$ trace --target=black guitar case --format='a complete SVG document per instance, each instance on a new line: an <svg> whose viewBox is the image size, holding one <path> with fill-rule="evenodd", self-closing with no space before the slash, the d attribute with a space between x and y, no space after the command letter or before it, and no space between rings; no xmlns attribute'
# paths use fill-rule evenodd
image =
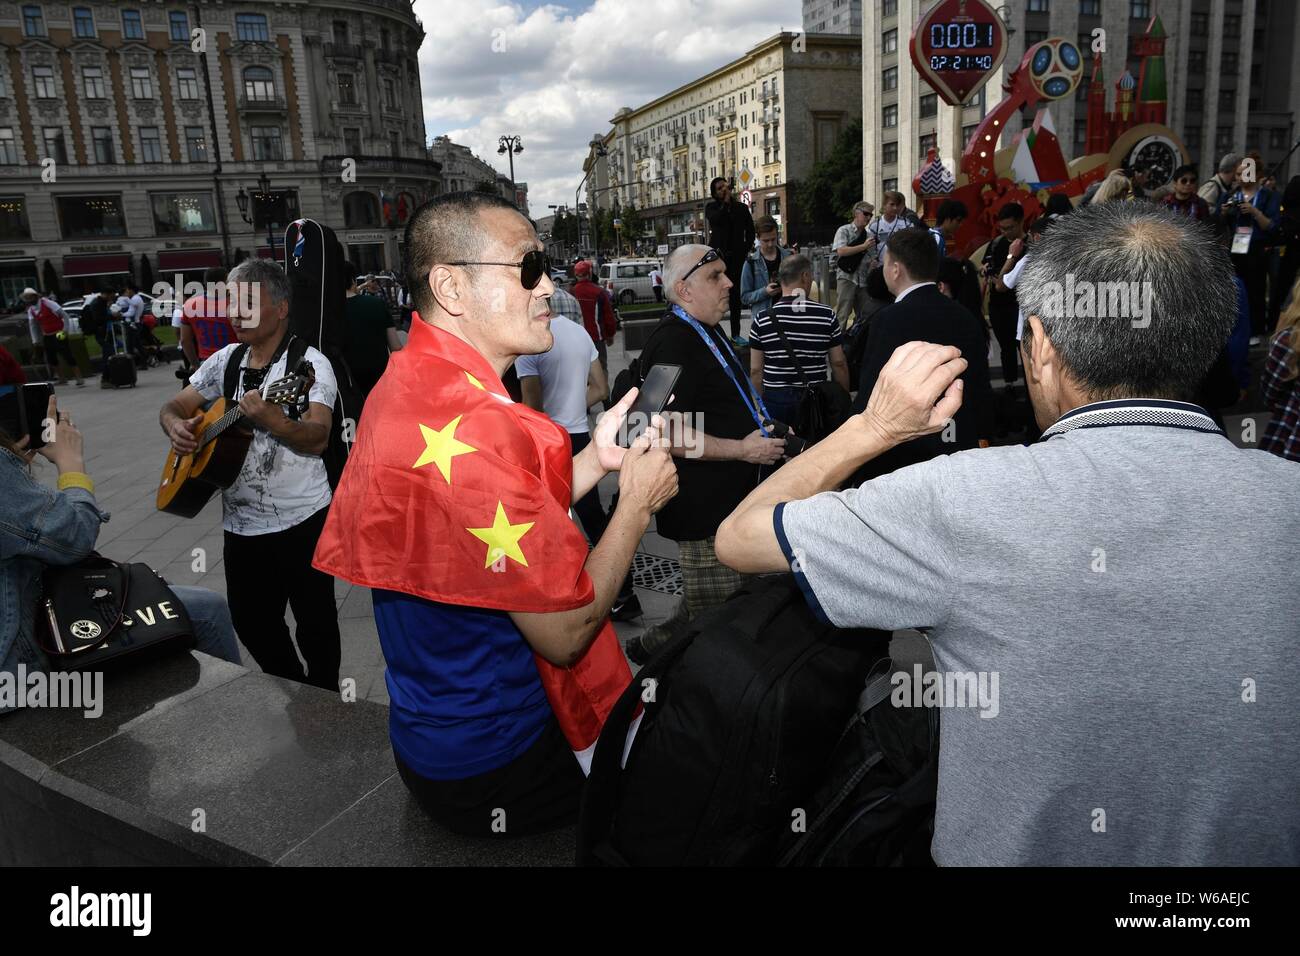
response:
<svg viewBox="0 0 1300 956"><path fill-rule="evenodd" d="M338 386L329 443L323 455L332 488L336 488L353 443L362 408L361 392L343 353L346 292L349 282L344 270L345 257L343 248L332 228L310 219L299 219L289 224L285 232L286 272L292 287L289 326L293 333L324 354L331 363Z"/></svg>

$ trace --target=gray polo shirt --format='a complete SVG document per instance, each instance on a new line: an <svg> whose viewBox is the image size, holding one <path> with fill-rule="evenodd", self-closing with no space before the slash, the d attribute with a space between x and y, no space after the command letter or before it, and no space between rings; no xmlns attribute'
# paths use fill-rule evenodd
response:
<svg viewBox="0 0 1300 956"><path fill-rule="evenodd" d="M1099 403L1069 412L1036 445L965 451L900 470L841 493L827 493L777 508L775 530L814 609L840 627L927 628L940 674L983 673L991 696L997 672L995 706L945 706L941 714L939 790L933 857L942 865L1300 865L1300 511L1300 464L1233 446L1195 405L1144 401Z"/></svg>

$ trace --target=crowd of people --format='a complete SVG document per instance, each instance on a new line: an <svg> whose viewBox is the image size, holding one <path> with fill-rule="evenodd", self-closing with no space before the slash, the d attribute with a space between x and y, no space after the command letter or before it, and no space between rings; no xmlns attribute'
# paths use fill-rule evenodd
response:
<svg viewBox="0 0 1300 956"><path fill-rule="evenodd" d="M1145 195L1143 174L1111 174L1079 210L1056 201L1030 223L1016 202L997 211L999 234L976 267L952 243L969 210L947 201L927 227L895 191L858 204L834 237L836 305L812 301L813 262L782 244L772 218L753 219L723 179L711 184L710 244L675 247L657 271L666 309L637 358L640 375L660 364L679 369L667 411L625 448L618 436L637 392L610 395L609 350L618 331L614 303L583 262L558 286L532 224L508 201L482 192L439 195L412 215L406 234L409 337L385 306L351 283L345 353L367 399L350 459L334 489L323 465L338 384L329 360L288 331L290 284L275 263L250 259L214 281L255 282L262 291L256 312L226 316L224 302L192 301L180 309L189 382L160 410L160 426L178 455L195 451L203 408L219 396L237 404L254 427L249 457L223 499L227 600L179 592L212 652L237 660L235 634L266 672L337 690L341 649L333 578L371 588L389 695L392 749L402 778L424 811L454 831L489 836L497 808L508 807L514 836L573 821L593 740L589 701L623 690L632 672L688 622L766 574L794 572L814 612L837 627L924 628L940 669L1002 673L1009 695L999 720L944 713L933 857L938 863L1300 863L1294 804L1300 764L1287 688L1298 679L1296 566L1260 559L1295 540L1298 518L1274 504L1300 488L1300 296L1283 294L1295 271L1270 261L1300 200L1296 179L1281 197L1227 156L1213 181L1196 190L1194 170L1180 169L1165 197ZM49 665L29 637L41 567L84 557L102 520L75 426L51 403L60 439L40 452L59 469L58 491L31 479L29 451L3 436L0 463L23 490L0 518L0 667ZM676 613L620 649L610 622L641 613L631 582L634 553L650 528L676 544L684 594ZM1257 450L1236 448L1203 398L1225 374L1234 405L1246 387L1243 332L1272 335L1261 392L1275 414ZM1154 288L1150 316L1074 316L1052 294L1067 282ZM311 363L315 377L299 417L261 399L261 386L293 369L295 358ZM1033 420L1010 430L1000 421L987 359L993 336L1007 390L1023 385ZM824 434L799 435L815 384L844 393L845 416ZM1099 842L1088 816L1101 806L1116 836ZM597 485L614 472L618 489L606 508ZM36 326L54 326L37 295ZM1262 689L1244 704L1243 679Z"/></svg>

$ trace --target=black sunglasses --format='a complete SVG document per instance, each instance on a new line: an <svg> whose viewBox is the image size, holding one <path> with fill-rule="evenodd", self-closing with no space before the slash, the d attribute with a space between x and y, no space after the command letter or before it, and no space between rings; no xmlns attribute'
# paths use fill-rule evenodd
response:
<svg viewBox="0 0 1300 956"><path fill-rule="evenodd" d="M552 267L552 260L544 251L535 250L525 254L521 262L515 263L476 261L456 261L445 263L449 265L463 266L476 265L494 265L521 269L521 282L524 290L532 290L537 286L543 276L548 275Z"/></svg>
<svg viewBox="0 0 1300 956"><path fill-rule="evenodd" d="M684 275L680 281L687 281L693 273L702 267L712 262L719 261L721 257L717 250L712 249L700 260Z"/></svg>

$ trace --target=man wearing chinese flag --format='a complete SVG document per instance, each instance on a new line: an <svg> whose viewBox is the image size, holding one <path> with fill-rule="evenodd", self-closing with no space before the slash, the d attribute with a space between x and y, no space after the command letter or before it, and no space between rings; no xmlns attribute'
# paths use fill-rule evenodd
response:
<svg viewBox="0 0 1300 956"><path fill-rule="evenodd" d="M585 768L605 717L632 677L607 615L651 516L676 493L676 470L655 429L628 451L614 442L633 392L604 417L587 448L572 458L567 433L545 416L509 399L500 378L518 356L551 348L549 265L531 224L505 199L479 192L440 195L416 211L405 231L408 279L416 311L406 348L394 355L370 397L314 559L317 568L371 589L390 698L390 735L400 775L427 813L456 832L525 834L562 825L575 819ZM591 553L568 508L611 470L619 470L619 502L605 534Z"/></svg>

